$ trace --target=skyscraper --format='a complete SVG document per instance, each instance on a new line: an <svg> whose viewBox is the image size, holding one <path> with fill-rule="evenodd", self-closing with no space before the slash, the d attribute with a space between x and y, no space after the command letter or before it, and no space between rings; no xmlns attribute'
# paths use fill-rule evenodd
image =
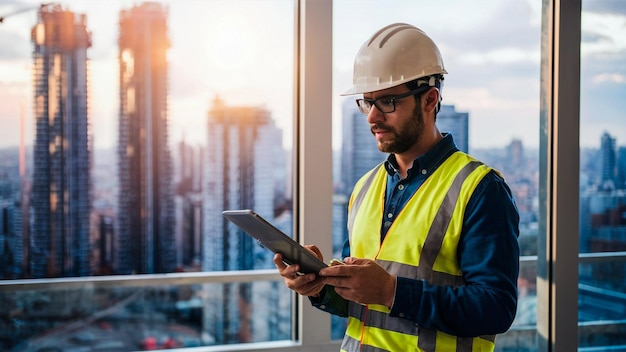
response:
<svg viewBox="0 0 626 352"><path fill-rule="evenodd" d="M20 199L17 184L4 174L0 173L0 278L19 278L23 273L24 252L22 234L22 217Z"/></svg>
<svg viewBox="0 0 626 352"><path fill-rule="evenodd" d="M442 105L440 111L437 115L437 119L436 123L440 131L445 133L446 132L451 133L458 148L462 151L468 153L469 151L469 132L468 123L469 117L467 112L456 112L454 105Z"/></svg>
<svg viewBox="0 0 626 352"><path fill-rule="evenodd" d="M274 170L286 167L282 149L282 135L267 110L254 107L228 107L217 97L209 114L207 147L205 161L203 208L203 253L202 268L205 271L243 270L272 268L272 253L261 247L250 237L224 219L221 213L225 209L252 209L270 221L274 221L276 185L276 175L285 175ZM281 320L276 317L286 313L278 308L280 292L287 295L283 299L288 299L289 293L278 289L275 283L257 283L225 284L221 287L207 286L205 296L204 330L220 344L258 340L284 338L289 337L289 331L284 331L282 337L278 333ZM270 337L259 336L268 333L274 334Z"/></svg>
<svg viewBox="0 0 626 352"><path fill-rule="evenodd" d="M616 185L618 189L626 189L626 146L622 146L618 148L617 155L617 179L618 181Z"/></svg>
<svg viewBox="0 0 626 352"><path fill-rule="evenodd" d="M91 35L86 28L86 15L77 15L56 5L49 5L39 8L37 24L32 29L33 50L34 110L36 125L34 149L34 170L31 202L33 219L32 226L32 244L31 269L33 277L82 276L90 274L89 247L90 179L90 159L89 140L87 50L91 45Z"/></svg>
<svg viewBox="0 0 626 352"><path fill-rule="evenodd" d="M375 138L372 136L367 118L359 110L353 99L346 99L342 106L342 136L341 173L341 181L338 192L349 195L358 179L368 171L386 158L387 154L381 152L378 148Z"/></svg>
<svg viewBox="0 0 626 352"><path fill-rule="evenodd" d="M614 188L616 179L616 164L617 160L616 153L616 143L615 138L608 134L608 132L604 132L601 137L600 154L601 167L600 174L600 178L601 182L605 187Z"/></svg>
<svg viewBox="0 0 626 352"><path fill-rule="evenodd" d="M204 150L202 147L189 145L183 140L178 144L177 173L177 177L175 177L176 189L175 193L176 215L177 266L186 270L199 270L201 261L202 237L202 198L201 187L203 159L203 154Z"/></svg>
<svg viewBox="0 0 626 352"><path fill-rule="evenodd" d="M116 240L115 271L119 273L160 273L173 271L176 260L174 230L174 205L172 185L172 168L168 140L167 96L168 92L167 65L166 53L169 46L167 34L167 9L157 3L145 3L120 12L119 57L120 106L118 155L119 189Z"/></svg>

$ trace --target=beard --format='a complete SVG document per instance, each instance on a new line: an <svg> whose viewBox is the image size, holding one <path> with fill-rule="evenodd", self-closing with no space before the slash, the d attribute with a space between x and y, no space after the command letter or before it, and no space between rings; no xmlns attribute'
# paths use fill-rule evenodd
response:
<svg viewBox="0 0 626 352"><path fill-rule="evenodd" d="M377 142L378 149L382 152L399 154L405 152L415 145L416 143L422 135L424 130L424 120L422 111L417 106L413 112L412 117L396 128L382 123L378 123L372 126L370 130L375 136L375 131L383 130L391 133L391 139L379 140Z"/></svg>

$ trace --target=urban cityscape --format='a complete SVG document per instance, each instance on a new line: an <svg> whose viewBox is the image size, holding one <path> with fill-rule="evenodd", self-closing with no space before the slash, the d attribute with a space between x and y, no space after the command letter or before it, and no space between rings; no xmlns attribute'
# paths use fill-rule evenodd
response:
<svg viewBox="0 0 626 352"><path fill-rule="evenodd" d="M114 150L94 148L89 118L88 53L93 40L85 16L57 5L41 5L32 30L34 142L0 149L0 278L4 280L213 271L273 269L272 254L222 218L222 210L251 208L288 234L293 226L293 151L284 147L285 131L278 127L271 110L257 105L231 105L216 95L205 113L206 142L199 145L180 140L173 149L168 123L168 8L156 3L142 3L119 12L119 101L118 143ZM102 343L109 350L151 349L283 340L292 338L290 291L280 282L255 282L238 284L215 284L161 287L12 292L0 292L0 350L29 351L61 351ZM597 147L580 150L580 253L626 250L626 143L608 130L598 137ZM472 111L458 111L454 105L444 105L436 120L441 131L452 134L458 147L501 172L512 189L520 215L520 245L523 256L536 256L539 231L539 150L516 138L502 148L473 148L468 131ZM347 98L342 107L342 146L333 154L333 251L338 257L346 237L347 204L353 185L364 173L387 157L377 149L366 122L352 100ZM626 313L624 265L580 266L579 321L621 320ZM519 280L520 302L514 327L535 326L536 265L522 265ZM341 339L345 321L333 316L332 336ZM619 332L601 338L626 344Z"/></svg>

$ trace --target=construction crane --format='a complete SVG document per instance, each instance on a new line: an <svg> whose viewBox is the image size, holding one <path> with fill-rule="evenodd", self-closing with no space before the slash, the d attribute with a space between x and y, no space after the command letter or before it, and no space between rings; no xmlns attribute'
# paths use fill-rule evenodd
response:
<svg viewBox="0 0 626 352"><path fill-rule="evenodd" d="M15 11L6 15L2 16L0 16L0 23L3 23L6 18L10 16L16 15L21 13L44 7L53 4L51 3L43 3L38 6L30 7L23 8Z"/></svg>

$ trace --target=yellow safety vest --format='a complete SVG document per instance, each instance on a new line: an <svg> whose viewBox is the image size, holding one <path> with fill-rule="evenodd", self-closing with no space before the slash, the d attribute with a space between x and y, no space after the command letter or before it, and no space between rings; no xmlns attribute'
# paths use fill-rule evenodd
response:
<svg viewBox="0 0 626 352"><path fill-rule="evenodd" d="M463 152L456 152L447 159L419 188L400 212L388 231L382 244L380 244L380 231L383 214L387 176L385 168L380 165L361 178L357 183L350 199L348 226L351 256L372 259L393 275L426 281L434 285L463 286L464 282L456 254L461 232L465 208L476 186L491 169ZM492 335L469 338L460 338L440 331L421 328L412 321L398 317L390 317L388 307L372 304L362 305L349 301L347 330L341 348L341 352L420 351L434 352L445 351L494 351L496 337Z"/></svg>

